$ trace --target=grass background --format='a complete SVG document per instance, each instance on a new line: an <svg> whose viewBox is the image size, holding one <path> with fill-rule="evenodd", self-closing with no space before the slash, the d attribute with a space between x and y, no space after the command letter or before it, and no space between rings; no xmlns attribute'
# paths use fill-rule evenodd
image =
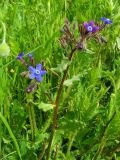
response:
<svg viewBox="0 0 120 160"><path fill-rule="evenodd" d="M73 76L80 75L79 81L75 81L72 85L65 86L61 99L60 104L58 128L55 135L52 148L51 160L54 159L54 155L56 151L56 143L58 146L57 160L90 160L94 159L107 160L120 160L120 149L119 151L120 140L120 68L120 4L119 0L60 0L15 0L0 0L0 18L5 24L7 31L7 42L10 46L11 52L10 56L6 59L0 58L0 82L1 80L0 89L0 160L16 160L20 159L27 160L39 160L43 146L47 147L49 135L51 131L52 117L53 110L44 113L39 107L41 102L50 103L48 99L45 95L45 92L49 94L54 101L59 83L59 78L48 69L57 67L57 64L60 64L65 57L65 53L59 44L60 30L64 23L66 16L72 24L74 20L80 23L93 19L98 22L101 17L106 17L113 20L113 25L107 27L102 33L107 39L109 43L100 45L93 41L89 43L87 52L77 52L68 74L68 79L71 79ZM39 88L34 94L25 94L25 89L28 85L29 81L21 77L19 73L25 70L21 63L15 60L17 54L24 51L25 53L32 52L37 64L44 61L46 68L49 70L47 75L39 86ZM3 31L1 25L0 30L0 39L2 43ZM45 160L45 154L42 159ZM62 76L62 73L58 75Z"/></svg>

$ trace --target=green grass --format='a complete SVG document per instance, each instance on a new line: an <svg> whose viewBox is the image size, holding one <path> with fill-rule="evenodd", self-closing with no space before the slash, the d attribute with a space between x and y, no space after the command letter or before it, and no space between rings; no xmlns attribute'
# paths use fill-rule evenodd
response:
<svg viewBox="0 0 120 160"><path fill-rule="evenodd" d="M57 160L120 160L120 154L119 148L120 144L120 24L120 4L119 0L90 0L60 0L30 0L32 1L24 0L0 0L0 20L6 25L6 41L10 48L10 56L6 58L0 58L0 144L0 160L19 160L20 158L23 160L40 160L41 155L43 154L43 160L45 160L49 138L51 131L53 113L53 109L48 110L49 107L52 108L50 99L48 97L49 94L53 102L55 99L58 87L63 74L58 72L59 77L54 74L52 68L56 68L60 64L65 60L66 53L62 47L60 46L59 39L61 35L60 31L67 16L72 25L74 21L81 23L93 19L98 22L101 17L107 17L113 20L113 24L108 26L101 34L107 38L108 43L100 45L94 41L89 41L87 52L77 52L71 65L68 74L67 79L71 80L75 75L78 79L71 84L64 87L60 100L58 117L58 127L54 135L51 151L50 159L55 160L55 153L57 153ZM26 53L32 52L33 55L37 64L43 61L48 72L48 74L44 77L43 82L39 84L38 90L30 94L25 93L25 89L28 87L29 81L19 75L26 68L18 61L16 61L16 56L23 51ZM2 25L1 23L0 32L0 39L2 44L3 32Z"/></svg>

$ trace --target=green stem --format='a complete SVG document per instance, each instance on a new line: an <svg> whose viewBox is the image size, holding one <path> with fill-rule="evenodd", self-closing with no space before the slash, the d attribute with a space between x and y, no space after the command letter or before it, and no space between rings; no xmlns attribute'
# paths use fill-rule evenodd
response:
<svg viewBox="0 0 120 160"><path fill-rule="evenodd" d="M111 122L114 118L116 114L116 112L114 112L112 116L108 122L107 123L104 129L101 140L99 147L95 155L92 160L97 160L102 152L104 148L106 142L106 138L107 130Z"/></svg>
<svg viewBox="0 0 120 160"><path fill-rule="evenodd" d="M18 151L14 151L12 152L0 159L0 160L4 160L13 154L17 152Z"/></svg>
<svg viewBox="0 0 120 160"><path fill-rule="evenodd" d="M74 140L77 133L77 130L76 132L71 134L69 139L67 151L66 156L68 160L70 158L68 157L70 153L71 148Z"/></svg>
<svg viewBox="0 0 120 160"><path fill-rule="evenodd" d="M6 41L6 29L5 25L1 20L1 22L3 29L3 43L7 42Z"/></svg>
<svg viewBox="0 0 120 160"><path fill-rule="evenodd" d="M31 129L32 135L32 140L34 140L36 127L35 115L33 106L30 105L30 103L28 107L29 111L29 117Z"/></svg>
<svg viewBox="0 0 120 160"><path fill-rule="evenodd" d="M43 160L41 159L43 158L46 146L46 140L43 144L41 153L39 157L39 160Z"/></svg>
<svg viewBox="0 0 120 160"><path fill-rule="evenodd" d="M56 151L55 152L54 159L52 160L57 160L58 148L59 148L57 144L56 147Z"/></svg>

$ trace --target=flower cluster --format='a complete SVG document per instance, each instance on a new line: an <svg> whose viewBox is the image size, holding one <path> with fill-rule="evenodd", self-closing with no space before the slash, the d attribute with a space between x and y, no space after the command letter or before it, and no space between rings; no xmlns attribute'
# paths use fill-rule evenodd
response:
<svg viewBox="0 0 120 160"><path fill-rule="evenodd" d="M42 82L42 78L47 72L47 71L43 69L43 65L41 64L37 64L35 68L34 65L35 67L34 60L32 54L27 54L27 57L29 57L29 60L32 65L32 66L27 64L25 60L22 58L25 56L23 52L19 54L16 59L21 61L24 66L27 67L28 71L25 71L21 73L21 76L29 78L31 80L35 79L35 82L31 84L30 85L26 90L27 93L28 91L28 93L36 89L37 88L36 85L37 87L37 82Z"/></svg>
<svg viewBox="0 0 120 160"><path fill-rule="evenodd" d="M70 45L70 48L72 45L72 48L76 48L80 50L85 50L86 48L86 40L91 39L89 38L93 38L95 39L99 42L103 42L100 35L99 34L100 31L105 28L106 25L111 24L112 24L112 21L111 20L104 17L103 16L100 20L104 21L103 22L103 24L99 25L99 24L94 22L94 20L92 20L88 23L89 22L83 22L82 24L78 24L78 29L80 36L75 38L75 34L74 36L75 31L76 27L75 29L75 24L73 25L73 29L71 33L70 30L70 25L68 20L65 21L65 24L62 30L63 34L63 35L60 39L61 44L64 48L65 47Z"/></svg>

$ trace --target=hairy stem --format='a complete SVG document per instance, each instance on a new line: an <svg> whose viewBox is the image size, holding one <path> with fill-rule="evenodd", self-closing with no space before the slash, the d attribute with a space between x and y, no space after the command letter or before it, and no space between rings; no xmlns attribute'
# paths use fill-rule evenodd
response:
<svg viewBox="0 0 120 160"><path fill-rule="evenodd" d="M56 149L54 157L54 160L57 160L57 155L59 146L57 145L56 144Z"/></svg>
<svg viewBox="0 0 120 160"><path fill-rule="evenodd" d="M69 159L70 153L71 148L74 140L78 131L76 131L76 132L71 134L69 138L68 146L66 154L67 159Z"/></svg>
<svg viewBox="0 0 120 160"><path fill-rule="evenodd" d="M48 147L46 158L46 160L49 160L51 149L52 142L56 128L57 128L57 118L59 106L59 102L60 98L63 88L64 82L67 76L67 74L70 66L69 63L67 67L64 71L63 78L62 79L58 90L55 102L55 107L53 117L53 125L50 138L49 142ZM75 46L74 50L73 48L68 59L70 61L72 61L73 56L77 48Z"/></svg>
<svg viewBox="0 0 120 160"><path fill-rule="evenodd" d="M43 160L41 159L43 158L46 146L46 140L43 144L41 153L39 157L39 160Z"/></svg>
<svg viewBox="0 0 120 160"><path fill-rule="evenodd" d="M28 110L29 108L29 117L31 129L32 140L34 140L35 136L36 124L35 116L34 109L29 103Z"/></svg>

